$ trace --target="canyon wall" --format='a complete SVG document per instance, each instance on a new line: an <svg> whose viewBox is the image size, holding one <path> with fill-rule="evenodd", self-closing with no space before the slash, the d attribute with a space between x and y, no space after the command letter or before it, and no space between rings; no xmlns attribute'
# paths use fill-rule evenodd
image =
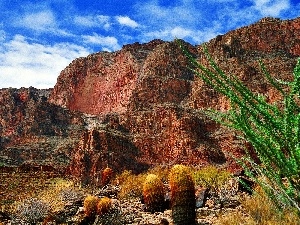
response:
<svg viewBox="0 0 300 225"><path fill-rule="evenodd" d="M39 90L32 87L19 89L9 88L0 90L0 165L11 166L18 166L24 163L28 163L44 165L53 165L57 164L66 166L69 162L69 156L70 152L76 145L77 139L79 139L84 128L85 124L80 114L47 102L51 90Z"/></svg>
<svg viewBox="0 0 300 225"><path fill-rule="evenodd" d="M130 169L136 172L158 164L170 165L180 163L199 166L210 164L216 164L233 170L237 167L231 155L240 156L248 145L237 138L238 134L223 127L208 118L205 114L207 107L225 111L230 107L228 100L208 86L188 69L189 63L176 42L165 42L158 39L144 44L136 43L124 46L121 50L112 53L102 52L76 59L61 73L54 88L47 97L34 103L41 113L36 116L46 123L42 123L25 115L21 108L26 108L29 103L21 103L20 110L9 109L11 115L17 115L16 118L2 117L2 137L11 137L11 132L19 132L15 128L11 131L8 127L18 127L13 124L26 123L38 124L34 134L50 137L69 137L73 131L72 143L65 152L69 162L68 172L85 183L92 182L98 184L100 171L108 165L116 171ZM218 36L203 45L195 46L184 43L200 64L209 65L202 49L205 44L212 57L226 74L234 74L252 91L263 94L270 103L280 101L281 96L264 78L257 60L262 60L272 77L282 80L291 80L293 69L300 54L300 18L283 21L272 18L264 18L256 23ZM5 104L18 106L17 100L6 100ZM21 131L22 135L28 136L26 129ZM12 138L11 143L21 141L16 138Z"/></svg>

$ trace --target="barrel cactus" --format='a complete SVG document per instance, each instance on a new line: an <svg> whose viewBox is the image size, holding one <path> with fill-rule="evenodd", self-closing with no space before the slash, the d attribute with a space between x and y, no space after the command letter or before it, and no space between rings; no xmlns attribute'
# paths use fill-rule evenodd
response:
<svg viewBox="0 0 300 225"><path fill-rule="evenodd" d="M195 187L194 183L189 167L181 165L175 165L171 170L169 176L169 180L171 192L171 202L172 216L174 225L194 225L196 217L195 206Z"/></svg>
<svg viewBox="0 0 300 225"><path fill-rule="evenodd" d="M102 173L102 177L101 181L102 185L106 185L109 184L110 180L111 181L113 174L113 170L110 168L108 167L104 169Z"/></svg>
<svg viewBox="0 0 300 225"><path fill-rule="evenodd" d="M164 185L160 178L157 175L153 174L148 174L143 185L143 196L145 204L148 210L152 212L158 211L162 211L163 210L164 202Z"/></svg>
<svg viewBox="0 0 300 225"><path fill-rule="evenodd" d="M97 214L101 216L102 215L106 214L107 213L111 210L112 206L112 201L111 199L107 197L104 197L100 199L97 205Z"/></svg>
<svg viewBox="0 0 300 225"><path fill-rule="evenodd" d="M86 217L94 217L96 215L97 209L97 205L99 201L99 198L95 196L89 195L84 199L84 213Z"/></svg>

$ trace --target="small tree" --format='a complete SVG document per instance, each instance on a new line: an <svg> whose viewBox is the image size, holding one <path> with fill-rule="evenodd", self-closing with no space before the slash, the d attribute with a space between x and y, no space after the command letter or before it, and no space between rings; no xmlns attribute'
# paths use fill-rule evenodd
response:
<svg viewBox="0 0 300 225"><path fill-rule="evenodd" d="M217 91L225 96L229 99L231 105L230 110L224 113L214 110L208 110L208 114L215 120L226 126L239 131L243 134L242 137L252 144L260 162L259 164L252 158L248 155L238 160L245 170L246 174L252 178L255 182L261 186L266 193L279 209L283 209L287 207L295 207L300 214L300 108L297 102L299 103L300 89L300 60L299 58L293 72L294 77L293 81L287 82L279 81L271 77L260 60L260 66L266 78L271 85L279 91L283 99L283 107L279 107L279 105L268 103L263 96L259 94L255 94L244 85L236 76L232 75L228 76L219 68L209 54L205 46L204 51L209 63L209 67L206 67L197 62L196 58L188 51L183 42L179 41L179 44L191 64L191 70L207 84L211 86Z"/></svg>

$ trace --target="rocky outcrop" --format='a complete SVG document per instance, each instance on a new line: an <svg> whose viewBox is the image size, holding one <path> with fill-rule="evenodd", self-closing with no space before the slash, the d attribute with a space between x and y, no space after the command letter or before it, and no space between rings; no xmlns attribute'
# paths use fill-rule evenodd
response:
<svg viewBox="0 0 300 225"><path fill-rule="evenodd" d="M83 58L76 59L61 73L55 86L48 97L49 92L40 96L37 90L3 90L1 96L9 96L0 98L3 103L1 110L9 113L1 118L1 142L5 149L13 143L22 143L23 137L36 136L38 140L31 138L29 143L39 143L35 146L47 145L42 152L47 152L54 139L69 140L70 145L63 145L64 152L68 152L65 158L71 157L69 172L82 181L98 183L100 171L107 166L110 154L114 156L109 163L116 171L123 169L140 170L148 166L162 163L166 164L183 163L198 165L213 163L235 169L231 155L239 156L243 153L245 144L238 140L236 134L220 126L205 116L204 109L211 108L226 111L230 106L228 100L206 85L187 68L188 62L176 42L164 42L160 40L155 40L145 44L137 43L125 46L119 51L111 53L105 52L96 53ZM280 80L290 80L297 58L300 54L300 18L283 21L272 18L264 18L256 23L218 36L205 44L212 57L227 74L234 74L252 90L264 94L269 102L280 101L281 95L264 80L258 64L258 58L264 62L271 75ZM204 65L209 65L203 51L203 45L195 46L185 43L198 61ZM29 93L32 97L24 97L20 92Z"/></svg>
<svg viewBox="0 0 300 225"><path fill-rule="evenodd" d="M103 52L92 54L85 58L80 58L73 61L66 69L62 71L51 95L49 100L50 102L70 109L92 114L103 114L111 112L121 113L125 112L129 103L133 91L136 87L138 81L142 63L148 54L158 45L163 41L155 40L147 44L143 45L137 43L132 45L124 46L122 50L112 53Z"/></svg>
<svg viewBox="0 0 300 225"><path fill-rule="evenodd" d="M83 133L79 143L72 153L72 160L68 172L74 176L79 181L83 184L88 184L92 183L96 185L101 185L101 174L105 167L113 168L114 173L119 173L126 169L138 172L144 171L144 170L149 168L149 164L143 162L143 151L133 144L131 135L118 123L118 117L113 115L108 115L100 127L96 127L90 130L87 130Z"/></svg>
<svg viewBox="0 0 300 225"><path fill-rule="evenodd" d="M126 46L121 50L115 53L101 53L97 55L93 55L95 64L87 74L88 80L101 74L100 82L94 78L93 85L84 88L84 84L80 84L79 88L69 89L68 94L76 97L78 93L93 93L87 97L82 97L80 106L76 106L70 101L66 100L63 106L89 113L96 113L102 116L112 112L118 113L121 125L128 131L132 145L140 152L139 158L143 162L151 165L159 163L170 164L179 163L200 164L214 163L224 165L233 169L237 168L230 155L240 156L243 152L245 144L238 140L236 134L218 125L205 116L203 109L212 108L225 111L229 109L229 102L222 96L203 83L199 78L194 76L187 68L188 62L175 42L167 42L156 41L141 45L136 44ZM239 78L252 90L264 94L270 102L279 101L281 96L265 80L258 65L258 59L262 59L272 76L284 80L291 79L293 68L299 55L299 45L300 19L286 21L270 18L266 18L254 24L217 37L206 44L209 52L223 70L229 74L234 74ZM75 66L76 62L62 73L52 94L51 99L69 98L64 96L63 92L59 92L60 86L60 81L73 76L68 71ZM193 46L187 44L187 46L201 64L209 65L203 51L203 45ZM111 73L112 69L117 67L116 62L119 66L117 72ZM123 86L114 81L124 79ZM113 90L114 94L110 96L108 102L106 97ZM125 98L120 98L120 93L127 93ZM87 110L84 108L86 103L90 105ZM96 95L98 101L92 101ZM89 61L91 56L83 60ZM119 89L120 85L124 89Z"/></svg>
<svg viewBox="0 0 300 225"><path fill-rule="evenodd" d="M14 88L2 89L0 91L0 164L12 166L13 165L17 166L23 163L44 164L51 164L53 165L62 163L65 167L69 160L68 154L71 149L74 148L84 126L84 121L78 113L72 112L57 105L51 104L47 102L47 98L49 97L51 90L40 90L30 87L31 88L12 89Z"/></svg>

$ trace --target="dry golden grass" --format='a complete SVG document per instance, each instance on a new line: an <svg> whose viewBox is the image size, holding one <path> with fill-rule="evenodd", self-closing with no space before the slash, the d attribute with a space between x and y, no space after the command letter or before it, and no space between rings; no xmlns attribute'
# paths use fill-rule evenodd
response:
<svg viewBox="0 0 300 225"><path fill-rule="evenodd" d="M232 177L231 173L225 170L223 170L219 169L214 166L209 166L196 170L194 170L193 177L195 181L195 185L198 185L204 187L209 188L213 191L215 191L223 185Z"/></svg>
<svg viewBox="0 0 300 225"><path fill-rule="evenodd" d="M118 197L121 199L127 199L131 198L140 197L142 196L143 184L146 177L146 174L142 174L136 175L133 174L129 171L124 171L123 173L118 176L117 177L116 179L118 183L119 183L121 188L119 194L118 192Z"/></svg>
<svg viewBox="0 0 300 225"><path fill-rule="evenodd" d="M294 210L288 209L283 212L279 212L274 206L273 204L265 195L260 189L261 188L256 188L256 194L243 198L241 202L243 207L243 213L242 211L226 214L221 216L216 223L218 225L259 225L296 225L300 224L300 218Z"/></svg>
<svg viewBox="0 0 300 225"><path fill-rule="evenodd" d="M287 209L283 212L279 212L268 197L264 194L261 188L257 187L256 190L256 194L250 198L242 200L242 205L244 206L245 210L250 216L257 224L266 225L272 224L277 225L282 224L289 225L296 224L300 224L300 218L291 209Z"/></svg>
<svg viewBox="0 0 300 225"><path fill-rule="evenodd" d="M241 212L230 212L232 213L225 214L220 217L215 223L215 225L258 225L248 216L247 216Z"/></svg>
<svg viewBox="0 0 300 225"><path fill-rule="evenodd" d="M63 209L66 203L67 199L64 199L62 194L67 192L72 193L74 195L78 194L78 196L81 194L82 190L81 190L75 185L73 181L67 179L61 178L55 178L51 180L50 179L48 186L46 187L42 190L40 192L37 196L37 198L43 200L43 201L48 203L51 207L52 212L56 212Z"/></svg>
<svg viewBox="0 0 300 225"><path fill-rule="evenodd" d="M78 197L82 191L71 181L67 179L59 177L57 175L47 172L30 172L26 173L9 173L11 174L3 173L1 174L0 189L1 196L0 201L0 208L2 211L15 212L20 204L26 199L35 198L43 201L51 206L51 211L55 212L63 209L65 203L62 198L61 194L63 191L68 192L78 193Z"/></svg>

